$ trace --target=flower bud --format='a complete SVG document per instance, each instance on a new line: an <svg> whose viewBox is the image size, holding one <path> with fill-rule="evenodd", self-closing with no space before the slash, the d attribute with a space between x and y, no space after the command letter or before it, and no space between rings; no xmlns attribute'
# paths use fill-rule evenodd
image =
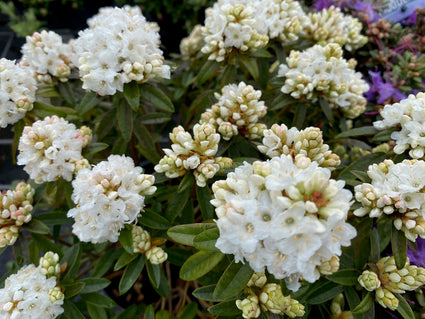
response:
<svg viewBox="0 0 425 319"><path fill-rule="evenodd" d="M167 254L162 248L158 247L153 247L153 248L149 250L146 252L146 256L151 263L154 264L160 264L166 261L168 256Z"/></svg>
<svg viewBox="0 0 425 319"><path fill-rule="evenodd" d="M258 297L255 295L249 295L248 297L242 300L236 300L236 304L237 308L241 310L243 318L258 318L260 314L260 310Z"/></svg>
<svg viewBox="0 0 425 319"><path fill-rule="evenodd" d="M381 283L376 273L372 271L365 270L358 278L358 281L362 287L364 287L366 290L371 291L375 290L381 286Z"/></svg>

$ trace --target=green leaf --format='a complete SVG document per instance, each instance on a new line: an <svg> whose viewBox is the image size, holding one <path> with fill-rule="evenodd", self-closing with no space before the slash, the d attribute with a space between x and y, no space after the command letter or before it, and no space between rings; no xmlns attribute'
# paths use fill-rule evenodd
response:
<svg viewBox="0 0 425 319"><path fill-rule="evenodd" d="M212 195L209 187L208 186L202 187L198 187L200 186L196 185L196 193L199 206L204 220L209 220L214 218L215 217L214 208L210 202L212 198Z"/></svg>
<svg viewBox="0 0 425 319"><path fill-rule="evenodd" d="M70 114L75 114L75 110L69 108L56 106L47 103L41 102L34 102L34 107L32 111L32 113L36 115L41 118L43 118L47 116L51 116L56 115L60 117L65 117Z"/></svg>
<svg viewBox="0 0 425 319"><path fill-rule="evenodd" d="M377 229L379 234L380 242L380 252L384 251L386 247L387 247L391 240L391 230L393 222L393 220L392 219L385 216L382 217L377 220Z"/></svg>
<svg viewBox="0 0 425 319"><path fill-rule="evenodd" d="M38 97L50 98L55 97L60 97L59 93L55 90L54 86L43 86L37 88L36 95Z"/></svg>
<svg viewBox="0 0 425 319"><path fill-rule="evenodd" d="M137 259L134 260L126 267L119 283L119 291L121 295L125 293L131 288L138 278L144 267L145 263L145 257L144 255L140 255Z"/></svg>
<svg viewBox="0 0 425 319"><path fill-rule="evenodd" d="M136 305L134 304L125 309L125 311L120 314L120 315L115 318L117 319L122 319L137 318L141 318L141 313L142 315L144 305Z"/></svg>
<svg viewBox="0 0 425 319"><path fill-rule="evenodd" d="M62 225L69 224L73 223L73 219L67 217L67 212L63 212L59 211L57 212L53 212L42 214L37 215L37 219L43 222L44 224L49 225Z"/></svg>
<svg viewBox="0 0 425 319"><path fill-rule="evenodd" d="M84 315L82 314L75 304L75 303L69 300L65 300L63 306L64 311L63 316L68 319L85 319Z"/></svg>
<svg viewBox="0 0 425 319"><path fill-rule="evenodd" d="M168 311L166 310L159 310L155 315L155 319L170 319L170 315Z"/></svg>
<svg viewBox="0 0 425 319"><path fill-rule="evenodd" d="M139 256L135 253L129 253L126 251L124 251L117 261L114 266L114 271L116 271L127 265Z"/></svg>
<svg viewBox="0 0 425 319"><path fill-rule="evenodd" d="M102 307L90 303L86 303L88 312L90 316L91 319L108 319L108 315L105 309Z"/></svg>
<svg viewBox="0 0 425 319"><path fill-rule="evenodd" d="M163 271L160 271L160 284L158 288L154 286L153 287L155 290L161 297L168 298L170 293L170 289L169 285L168 280Z"/></svg>
<svg viewBox="0 0 425 319"><path fill-rule="evenodd" d="M270 104L270 109L271 111L275 111L283 108L291 106L296 100L289 95L283 94L279 94Z"/></svg>
<svg viewBox="0 0 425 319"><path fill-rule="evenodd" d="M199 251L187 259L183 265L180 270L180 278L187 281L194 280L199 278L206 274L210 271L222 260L224 256L221 252L211 251Z"/></svg>
<svg viewBox="0 0 425 319"><path fill-rule="evenodd" d="M248 263L236 263L232 261L223 274L218 282L213 294L214 298L219 299L225 300L236 296L246 285L254 272L251 268Z"/></svg>
<svg viewBox="0 0 425 319"><path fill-rule="evenodd" d="M91 91L87 91L87 92L76 109L79 115L82 115L94 108L95 106L99 104L100 100L96 97L97 95L96 93Z"/></svg>
<svg viewBox="0 0 425 319"><path fill-rule="evenodd" d="M142 98L151 103L156 107L161 110L167 112L174 112L174 106L172 102L168 96L160 89L148 83L143 83L140 88L140 94Z"/></svg>
<svg viewBox="0 0 425 319"><path fill-rule="evenodd" d="M368 292L367 294L362 300L352 311L355 314L361 314L367 312L373 305L373 301L371 292Z"/></svg>
<svg viewBox="0 0 425 319"><path fill-rule="evenodd" d="M69 299L75 296L81 292L85 286L85 283L81 281L73 281L67 284L66 284L62 282L61 285L61 286L64 290L65 299Z"/></svg>
<svg viewBox="0 0 425 319"><path fill-rule="evenodd" d="M136 112L138 111L140 104L140 98L139 87L136 81L131 81L131 82L124 84L124 88L123 93L125 98L127 102L130 106L133 111Z"/></svg>
<svg viewBox="0 0 425 319"><path fill-rule="evenodd" d="M393 225L391 232L391 244L392 250L397 268L401 269L405 266L407 255L407 240L404 234L401 230L397 230Z"/></svg>
<svg viewBox="0 0 425 319"><path fill-rule="evenodd" d="M72 106L75 106L76 104L76 100L75 95L69 82L65 82L63 83L59 83L58 87L59 89L60 94L66 101L66 102ZM59 114L56 115L60 116Z"/></svg>
<svg viewBox="0 0 425 319"><path fill-rule="evenodd" d="M373 142L385 142L391 140L391 135L393 132L393 130L385 130L376 134L372 139Z"/></svg>
<svg viewBox="0 0 425 319"><path fill-rule="evenodd" d="M225 300L220 300L215 298L213 294L216 287L215 283L211 285L209 285L198 288L194 290L192 294L198 299L208 301L223 301Z"/></svg>
<svg viewBox="0 0 425 319"><path fill-rule="evenodd" d="M371 246L371 256L370 260L372 263L376 263L379 261L380 257L380 251L381 253L380 244L380 240L378 230L377 228L373 228L371 232L371 240L370 238Z"/></svg>
<svg viewBox="0 0 425 319"><path fill-rule="evenodd" d="M142 117L137 119L137 123L146 125L157 124L165 123L170 121L171 120L171 116L169 114L153 112L151 113L144 113Z"/></svg>
<svg viewBox="0 0 425 319"><path fill-rule="evenodd" d="M159 265L150 263L151 262L147 262L146 265L149 278L151 283L154 287L159 288L160 284L161 278L160 274L161 270Z"/></svg>
<svg viewBox="0 0 425 319"><path fill-rule="evenodd" d="M117 109L117 116L119 128L122 136L127 143L131 138L133 131L133 114L131 109L127 104L122 101L119 102Z"/></svg>
<svg viewBox="0 0 425 319"><path fill-rule="evenodd" d="M32 235L32 239L35 241L42 252L45 253L49 251L52 251L56 253L61 257L63 256L63 254L62 250L58 247L51 241L45 237L41 235L34 233Z"/></svg>
<svg viewBox="0 0 425 319"><path fill-rule="evenodd" d="M31 232L34 233L45 235L50 233L50 229L46 224L39 220L35 218L32 218L32 219L29 223L23 224L22 228Z"/></svg>
<svg viewBox="0 0 425 319"><path fill-rule="evenodd" d="M215 228L217 227L215 223L196 223L198 224L178 225L173 227L168 230L167 235L173 240L178 243L191 246L194 246L194 238L199 234L208 229Z"/></svg>
<svg viewBox="0 0 425 319"><path fill-rule="evenodd" d="M347 286L346 288L345 286L344 292L350 308L351 310L353 309L360 303L360 299L356 291L353 286Z"/></svg>
<svg viewBox="0 0 425 319"><path fill-rule="evenodd" d="M323 112L328 120L330 125L332 125L333 120L334 121L332 108L330 106L326 98L322 96L319 99L319 103Z"/></svg>
<svg viewBox="0 0 425 319"><path fill-rule="evenodd" d="M231 64L233 65L226 65L226 66L222 75L220 83L220 87L233 83L236 81L236 75L237 73L235 65Z"/></svg>
<svg viewBox="0 0 425 319"><path fill-rule="evenodd" d="M134 133L139 143L139 150L144 157L152 163L158 163L161 158L156 149L151 134L144 125L136 125L134 128Z"/></svg>
<svg viewBox="0 0 425 319"><path fill-rule="evenodd" d="M81 296L84 301L91 304L96 305L100 307L107 308L112 308L116 306L116 305L115 301L108 297L99 293L91 293L85 294Z"/></svg>
<svg viewBox="0 0 425 319"><path fill-rule="evenodd" d="M191 252L182 248L178 247L166 247L165 250L168 255L167 261L174 265L178 266L182 266L189 256L191 256Z"/></svg>
<svg viewBox="0 0 425 319"><path fill-rule="evenodd" d="M117 249L119 250L112 249L114 250L109 250L102 256L98 259L96 264L91 274L91 277L101 277L112 267L116 260L120 257L123 252L123 249Z"/></svg>
<svg viewBox="0 0 425 319"><path fill-rule="evenodd" d="M147 210L141 214L143 215L138 219L139 223L143 225L153 229L168 229L171 225L169 221L164 217L158 214L151 210Z"/></svg>
<svg viewBox="0 0 425 319"><path fill-rule="evenodd" d="M331 275L326 276L327 279L338 284L346 286L352 286L357 284L357 278L359 277L360 273L358 270L354 269L343 269Z"/></svg>
<svg viewBox="0 0 425 319"><path fill-rule="evenodd" d="M308 293L307 298L307 302L314 305L322 304L323 303L334 298L344 290L344 286L329 281L325 282L321 281L312 286Z"/></svg>
<svg viewBox="0 0 425 319"><path fill-rule="evenodd" d="M359 171L367 171L368 168L370 164L382 162L386 158L386 154L382 152L377 152L379 153L371 153L364 156L355 161L344 169L339 175L338 179L349 180L354 178L354 175L350 173L352 170Z"/></svg>
<svg viewBox="0 0 425 319"><path fill-rule="evenodd" d="M189 304L188 304L179 315L178 318L179 319L192 319L197 318L198 307L197 303L193 302Z"/></svg>
<svg viewBox="0 0 425 319"><path fill-rule="evenodd" d="M217 62L213 60L207 60L203 66L201 68L198 74L197 79L198 85L200 86L215 75L217 75L216 74L220 68L220 63Z"/></svg>
<svg viewBox="0 0 425 319"><path fill-rule="evenodd" d="M213 314L217 315L228 316L233 316L240 315L242 311L238 309L236 305L236 301L235 299L233 300L225 301L208 308L208 311Z"/></svg>
<svg viewBox="0 0 425 319"><path fill-rule="evenodd" d="M145 312L144 317L144 319L154 319L155 313L154 309L152 305L150 305L146 308Z"/></svg>
<svg viewBox="0 0 425 319"><path fill-rule="evenodd" d="M274 55L269 52L268 52L266 48L262 48L255 50L252 54L253 57L262 58L274 58Z"/></svg>
<svg viewBox="0 0 425 319"><path fill-rule="evenodd" d="M204 231L198 235L193 239L194 247L200 250L205 250L218 251L218 250L215 246L216 242L219 237L220 233L218 228L212 228Z"/></svg>
<svg viewBox="0 0 425 319"><path fill-rule="evenodd" d="M193 174L185 174L178 187L178 188L177 192L180 193L190 188L191 190L195 180Z"/></svg>
<svg viewBox="0 0 425 319"><path fill-rule="evenodd" d="M354 128L343 132L335 136L335 139L346 138L346 137L361 136L373 135L377 133L379 131L372 126L363 126L365 127Z"/></svg>
<svg viewBox="0 0 425 319"><path fill-rule="evenodd" d="M259 70L257 62L257 60L245 55L239 55L240 60L245 68L250 74L256 82L259 82Z"/></svg>
<svg viewBox="0 0 425 319"><path fill-rule="evenodd" d="M399 304L396 310L397 310L404 319L414 319L416 318L414 313L410 306L407 302L404 297L403 297L399 294L395 294L395 295L399 301Z"/></svg>
<svg viewBox="0 0 425 319"><path fill-rule="evenodd" d="M298 128L299 129L303 129L304 125L304 123L307 111L307 107L305 103L300 103L298 104L297 104L296 108L292 126L294 126Z"/></svg>
<svg viewBox="0 0 425 319"><path fill-rule="evenodd" d="M105 143L98 142L96 143L91 143L83 150L87 157L87 155L93 155L109 147L109 145Z"/></svg>
<svg viewBox="0 0 425 319"><path fill-rule="evenodd" d="M99 139L103 139L115 126L117 119L115 107L114 109L110 111L105 113L100 117L100 121L96 129L96 133L97 133Z"/></svg>
<svg viewBox="0 0 425 319"><path fill-rule="evenodd" d="M69 247L65 250L63 258L61 259L61 263L66 263L67 267L63 277L64 278L68 277L71 278L75 277L77 274L80 266L80 262L82 251L80 243L79 242Z"/></svg>
<svg viewBox="0 0 425 319"><path fill-rule="evenodd" d="M124 249L129 253L132 254L134 253L133 248L132 228L133 226L131 225L130 227L126 227L120 231L119 240L119 241Z"/></svg>
<svg viewBox="0 0 425 319"><path fill-rule="evenodd" d="M171 199L169 203L165 212L165 217L171 222L173 222L176 218L176 217L180 215L190 197L191 193L191 189L187 188L187 189L183 191L180 193L175 193L174 195Z"/></svg>
<svg viewBox="0 0 425 319"><path fill-rule="evenodd" d="M89 293L96 292L105 288L110 285L111 282L107 279L103 278L85 278L81 280L85 285L81 293Z"/></svg>

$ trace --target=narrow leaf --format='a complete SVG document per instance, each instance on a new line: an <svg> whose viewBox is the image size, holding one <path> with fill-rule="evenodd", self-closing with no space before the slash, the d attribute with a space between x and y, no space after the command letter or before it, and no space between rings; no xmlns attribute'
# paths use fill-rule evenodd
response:
<svg viewBox="0 0 425 319"><path fill-rule="evenodd" d="M196 186L196 193L199 206L204 220L209 220L214 218L215 217L214 208L210 202L212 198L212 195L209 187L202 187Z"/></svg>
<svg viewBox="0 0 425 319"><path fill-rule="evenodd" d="M117 110L117 115L118 123L121 134L125 141L129 141L133 132L133 115L132 111L125 102L123 104L122 100L118 105Z"/></svg>
<svg viewBox="0 0 425 319"><path fill-rule="evenodd" d="M22 228L31 232L34 233L45 235L50 233L50 229L46 224L39 220L35 218L34 218L28 223L23 224Z"/></svg>
<svg viewBox="0 0 425 319"><path fill-rule="evenodd" d="M68 319L85 319L85 317L78 308L75 304L75 303L69 300L65 300L63 306L64 311L63 315Z"/></svg>
<svg viewBox="0 0 425 319"><path fill-rule="evenodd" d="M121 295L127 292L133 285L136 281L143 269L145 264L145 257L144 255L140 255L137 259L134 260L126 267L119 283L119 291Z"/></svg>
<svg viewBox="0 0 425 319"><path fill-rule="evenodd" d="M392 250L397 268L401 269L405 266L407 255L407 240L404 234L401 230L397 230L393 225L391 232L391 244Z"/></svg>
<svg viewBox="0 0 425 319"><path fill-rule="evenodd" d="M201 68L198 74L197 79L198 84L201 85L214 76L218 71L220 67L220 63L217 62L213 60L207 60L203 66Z"/></svg>
<svg viewBox="0 0 425 319"><path fill-rule="evenodd" d="M158 288L160 286L160 282L161 278L160 273L161 271L159 265L150 263L151 262L147 262L146 265L148 274L150 281L154 287Z"/></svg>
<svg viewBox="0 0 425 319"><path fill-rule="evenodd" d="M85 287L85 283L81 281L75 281L77 282L72 282L68 284L63 284L62 282L61 286L64 290L65 299L69 299L80 293L83 289Z"/></svg>
<svg viewBox="0 0 425 319"><path fill-rule="evenodd" d="M103 256L98 259L96 264L92 272L91 276L94 277L101 277L108 271L123 252L123 248L116 250L108 250Z"/></svg>
<svg viewBox="0 0 425 319"><path fill-rule="evenodd" d="M214 298L219 299L225 300L236 296L246 285L254 272L251 268L248 263L235 263L233 260L232 262L225 271L218 282L213 294Z"/></svg>
<svg viewBox="0 0 425 319"><path fill-rule="evenodd" d="M363 299L352 311L355 314L360 314L364 313L369 310L372 306L373 305L373 301L371 293L372 292L368 292L366 296Z"/></svg>
<svg viewBox="0 0 425 319"><path fill-rule="evenodd" d="M192 319L197 318L198 307L197 303L193 302L189 304L188 304L179 315L178 318L179 319Z"/></svg>
<svg viewBox="0 0 425 319"><path fill-rule="evenodd" d="M125 84L124 87L123 93L126 100L130 106L133 111L136 112L138 111L140 104L140 98L139 87L136 81L132 81L130 82Z"/></svg>
<svg viewBox="0 0 425 319"><path fill-rule="evenodd" d="M209 312L216 315L227 316L233 316L240 315L242 311L238 309L236 305L236 300L230 300L228 301L222 302L213 306L209 308L208 309Z"/></svg>
<svg viewBox="0 0 425 319"><path fill-rule="evenodd" d="M71 278L75 277L78 272L80 265L81 254L82 252L80 243L79 242L66 249L63 257L61 260L61 264L65 263L67 264L67 268L64 274L63 273L63 278L67 277Z"/></svg>
<svg viewBox="0 0 425 319"><path fill-rule="evenodd" d="M416 318L414 313L412 309L405 299L404 297L399 294L395 294L395 295L399 301L399 306L398 304L397 310L404 319L414 319Z"/></svg>
<svg viewBox="0 0 425 319"><path fill-rule="evenodd" d="M141 124L149 125L152 124L159 124L168 122L171 120L171 116L169 114L153 112L151 113L144 113L142 117L138 118L137 122Z"/></svg>
<svg viewBox="0 0 425 319"><path fill-rule="evenodd" d="M96 98L96 93L91 91L87 91L87 92L76 109L77 109L78 114L82 115L87 112L89 111L97 105L99 104L100 100Z"/></svg>
<svg viewBox="0 0 425 319"><path fill-rule="evenodd" d="M187 281L194 280L199 278L206 274L210 271L222 260L224 256L221 252L209 251L199 251L187 259L183 265L180 270L180 278Z"/></svg>
<svg viewBox="0 0 425 319"><path fill-rule="evenodd" d="M211 285L209 285L198 288L194 290L192 294L198 299L208 301L223 301L225 300L220 300L215 298L213 294L216 287L215 283Z"/></svg>
<svg viewBox="0 0 425 319"><path fill-rule="evenodd" d="M84 153L87 155L93 155L109 147L109 145L105 143L98 142L96 143L92 143L87 146L84 150Z"/></svg>
<svg viewBox="0 0 425 319"><path fill-rule="evenodd" d="M171 225L169 221L164 217L158 214L151 210L146 210L138 220L140 224L155 229L168 229Z"/></svg>
<svg viewBox="0 0 425 319"><path fill-rule="evenodd" d="M134 252L133 249L133 243L131 227L132 227L131 225L130 227L126 227L120 231L119 240L119 241L123 247L127 252L131 254Z"/></svg>
<svg viewBox="0 0 425 319"><path fill-rule="evenodd" d="M178 193L174 194L169 203L165 212L165 217L171 222L173 222L176 218L176 217L180 215L190 197L191 193L191 189L188 188L180 193Z"/></svg>
<svg viewBox="0 0 425 319"><path fill-rule="evenodd" d="M144 317L144 319L154 319L155 313L154 309L152 305L150 305L146 308L145 312Z"/></svg>
<svg viewBox="0 0 425 319"><path fill-rule="evenodd" d="M240 55L240 60L245 68L250 74L256 82L259 82L259 71L258 67L257 60L249 57L248 56Z"/></svg>
<svg viewBox="0 0 425 319"><path fill-rule="evenodd" d="M219 237L220 233L218 228L212 228L204 231L198 235L193 239L194 247L200 250L207 250L218 251L218 250L215 246L216 242Z"/></svg>
<svg viewBox="0 0 425 319"><path fill-rule="evenodd" d="M321 96L319 99L319 103L323 112L331 125L334 119L332 110L328 102L325 97Z"/></svg>
<svg viewBox="0 0 425 319"><path fill-rule="evenodd" d="M139 143L139 150L144 157L152 163L158 163L161 158L161 157L156 150L151 133L147 129L144 125L136 125L134 128L134 133Z"/></svg>
<svg viewBox="0 0 425 319"><path fill-rule="evenodd" d="M144 100L148 101L154 105L154 106L163 111L168 112L174 112L174 106L172 102L168 96L160 89L152 85L147 83L143 83L140 88L140 94Z"/></svg>
<svg viewBox="0 0 425 319"><path fill-rule="evenodd" d="M108 319L108 316L106 310L102 307L90 303L86 303L89 314L91 319Z"/></svg>
<svg viewBox="0 0 425 319"><path fill-rule="evenodd" d="M354 175L350 173L352 170L363 171L367 171L369 165L373 164L374 163L378 163L382 161L386 158L386 154L382 152L377 152L379 153L371 153L366 155L355 161L344 169L339 175L339 179L349 180L354 178Z"/></svg>
<svg viewBox="0 0 425 319"><path fill-rule="evenodd" d="M173 227L168 230L167 235L173 240L178 243L184 244L185 245L194 246L194 238L199 234L208 229L215 228L217 226L213 223L198 223L196 224L182 225L178 225Z"/></svg>
<svg viewBox="0 0 425 319"><path fill-rule="evenodd" d="M114 266L114 271L116 271L122 268L127 265L139 256L135 253L129 253L126 251L124 251L117 261Z"/></svg>
<svg viewBox="0 0 425 319"><path fill-rule="evenodd" d="M177 192L180 193L184 191L189 188L191 189L195 181L193 174L185 174L185 175L181 181L178 187L178 188Z"/></svg>
<svg viewBox="0 0 425 319"><path fill-rule="evenodd" d="M45 237L41 235L34 233L33 232L32 237L35 242L37 242L38 246L43 253L45 253L49 251L52 251L56 253L61 257L63 256L63 254L62 250L58 247L51 241Z"/></svg>
<svg viewBox="0 0 425 319"><path fill-rule="evenodd" d="M102 294L98 293L90 293L82 295L82 299L86 302L89 303L105 308L112 308L116 306L116 305L115 301L108 297Z"/></svg>
<svg viewBox="0 0 425 319"><path fill-rule="evenodd" d="M358 270L354 269L343 269L331 275L326 276L327 279L338 284L348 286L352 286L357 284L357 278L359 277L360 273Z"/></svg>
<svg viewBox="0 0 425 319"><path fill-rule="evenodd" d="M295 116L293 120L293 126L298 127L296 128L301 129L304 127L304 123L307 111L307 107L306 104L302 103L301 103L297 105L295 113Z"/></svg>
<svg viewBox="0 0 425 319"><path fill-rule="evenodd" d="M96 292L105 288L111 283L108 279L102 278L85 278L81 280L85 285L81 293L89 293Z"/></svg>
<svg viewBox="0 0 425 319"><path fill-rule="evenodd" d="M348 137L359 136L373 135L377 133L378 131L372 126L363 126L365 127L354 128L341 133L335 136L336 139L344 138Z"/></svg>
<svg viewBox="0 0 425 319"><path fill-rule="evenodd" d="M380 251L381 253L380 244L380 240L378 230L377 228L373 228L371 232L371 238L370 243L371 241L371 260L369 260L373 263L377 263L379 261L380 257Z"/></svg>

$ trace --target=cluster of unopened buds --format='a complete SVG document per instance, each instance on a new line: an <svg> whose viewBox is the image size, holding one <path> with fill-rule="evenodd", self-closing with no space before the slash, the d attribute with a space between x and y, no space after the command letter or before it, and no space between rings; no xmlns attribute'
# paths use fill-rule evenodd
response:
<svg viewBox="0 0 425 319"><path fill-rule="evenodd" d="M262 94L260 90L256 90L250 85L241 82L238 84L231 84L227 85L222 88L222 94L215 93L218 102L201 115L200 123L209 123L213 125L222 136L224 140L229 140L234 136L240 134L251 139L260 138L267 125L258 123L258 119L266 116L267 108L262 101L258 101Z"/></svg>
<svg viewBox="0 0 425 319"><path fill-rule="evenodd" d="M19 231L24 223L28 223L32 217L31 212L33 209L32 202L33 204L33 196L35 192L33 188L28 184L21 182L16 186L14 190L3 191L0 195L0 247L4 247L8 245L13 245L16 241L19 235Z"/></svg>
<svg viewBox="0 0 425 319"><path fill-rule="evenodd" d="M373 266L372 271L366 270L358 277L358 281L362 287L369 291L375 291L375 295L376 301L383 307L393 310L398 309L399 301L394 294L401 294L406 292L415 290L425 284L425 268L410 265L409 259L407 257L404 267L398 270L393 256L391 256L382 258Z"/></svg>
<svg viewBox="0 0 425 319"><path fill-rule="evenodd" d="M242 312L243 318L257 318L261 315L261 310L265 312L270 312L277 315L286 315L291 318L305 315L304 306L294 299L289 296L284 296L280 285L275 283L267 283L267 279L264 273L254 273L247 284L246 290L249 294L247 297L241 300L236 300L236 305Z"/></svg>
<svg viewBox="0 0 425 319"><path fill-rule="evenodd" d="M140 226L133 225L132 229L133 249L134 253L140 253L145 254L147 259L153 264L160 264L166 261L169 255L161 248L156 245L162 243L163 240L159 238L153 238L152 240L150 234Z"/></svg>
<svg viewBox="0 0 425 319"><path fill-rule="evenodd" d="M192 137L190 133L186 132L182 126L175 127L169 136L172 143L171 149L164 149L165 155L155 167L155 171L165 174L169 178L176 178L184 175L188 171L192 169L198 186L202 187L206 186L206 181L214 176L221 170L231 168L232 164L232 159L225 157L213 157L217 153L220 136L216 131L212 124L205 123L203 124L196 124L193 129L194 136Z"/></svg>
<svg viewBox="0 0 425 319"><path fill-rule="evenodd" d="M332 300L330 307L331 315L330 319L353 319L353 315L351 311L345 311L343 310L344 300L344 296L342 293L338 295Z"/></svg>
<svg viewBox="0 0 425 319"><path fill-rule="evenodd" d="M372 179L371 183L365 183L355 186L355 198L362 206L354 211L354 214L359 217L367 215L372 218L378 218L385 214L392 217L396 228L404 232L405 236L411 241L415 241L418 236L425 238L425 221L422 212L425 207L425 194L423 191L425 184L422 177L425 172L425 162L421 160L405 160L400 163L395 164L392 160L386 160L378 164L370 165L367 174Z"/></svg>
<svg viewBox="0 0 425 319"><path fill-rule="evenodd" d="M339 156L332 152L327 144L324 144L322 131L316 127L309 127L303 130L299 130L295 127L289 128L284 124L273 124L271 128L263 131L263 138L262 143L257 147L261 152L272 158L283 154L290 155L294 157L299 154L303 154L313 161L317 162L322 167L326 167L330 169L334 169L340 164L340 160Z"/></svg>

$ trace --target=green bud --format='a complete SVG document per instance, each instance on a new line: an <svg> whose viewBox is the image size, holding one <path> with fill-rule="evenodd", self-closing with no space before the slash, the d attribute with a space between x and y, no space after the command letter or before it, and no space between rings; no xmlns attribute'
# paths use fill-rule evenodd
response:
<svg viewBox="0 0 425 319"><path fill-rule="evenodd" d="M366 290L371 291L375 290L381 286L381 283L378 276L375 272L366 270L358 277L358 281L362 287L364 287Z"/></svg>

